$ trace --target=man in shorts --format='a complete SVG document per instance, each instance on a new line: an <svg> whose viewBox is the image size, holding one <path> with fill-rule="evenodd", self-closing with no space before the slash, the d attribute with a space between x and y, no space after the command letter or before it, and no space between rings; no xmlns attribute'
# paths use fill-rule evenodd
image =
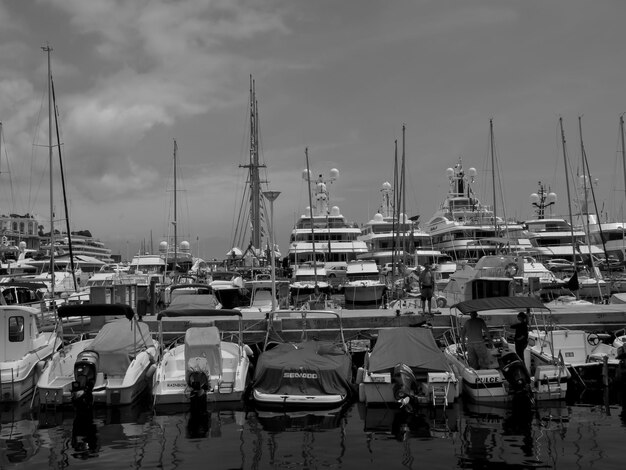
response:
<svg viewBox="0 0 626 470"><path fill-rule="evenodd" d="M421 307L423 312L425 313L426 301L428 304L428 314L432 314L432 308L431 308L433 292L434 284L434 276L431 270L431 265L427 264L424 268L420 274L419 279L420 292L421 302Z"/></svg>

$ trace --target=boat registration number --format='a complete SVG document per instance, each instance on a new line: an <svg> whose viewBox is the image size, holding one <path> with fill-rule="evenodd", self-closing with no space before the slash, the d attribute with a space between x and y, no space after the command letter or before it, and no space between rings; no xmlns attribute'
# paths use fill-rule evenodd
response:
<svg viewBox="0 0 626 470"><path fill-rule="evenodd" d="M370 376L371 382L378 383L382 383L386 381L384 376Z"/></svg>
<svg viewBox="0 0 626 470"><path fill-rule="evenodd" d="M495 376L492 376L488 377L479 377L475 378L475 383L495 383L500 381L499 377Z"/></svg>

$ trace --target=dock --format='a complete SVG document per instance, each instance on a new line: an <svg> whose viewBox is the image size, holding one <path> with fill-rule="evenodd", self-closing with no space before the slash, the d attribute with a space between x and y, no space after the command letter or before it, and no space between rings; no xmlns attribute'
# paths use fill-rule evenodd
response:
<svg viewBox="0 0 626 470"><path fill-rule="evenodd" d="M369 339L376 336L379 330L397 327L418 326L426 324L432 328L434 335L437 339L459 322L463 322L465 318L451 314L454 310L444 309L431 315L409 310L401 311L389 309L370 309L354 310L342 309L336 311L341 319L341 325L346 341ZM536 312L531 315L530 328L550 326L571 329L580 329L590 332L612 332L626 327L626 304L569 306L556 307L549 312ZM339 338L340 323L336 317L320 314L314 310L306 311L306 320L302 320L302 312L295 310L279 310L273 314L271 336L274 340L291 341L298 341L302 339L304 329L308 338L335 340ZM169 341L182 336L189 327L217 326L225 337L237 336L239 329L238 321L231 318L181 318L163 318L162 325L164 340ZM265 313L245 313L243 320L243 341L247 344L259 344L265 341L268 323ZM505 328L517 321L516 311L499 311L495 310L481 315L490 329ZM154 334L159 331L159 322L155 316L145 316L143 320Z"/></svg>

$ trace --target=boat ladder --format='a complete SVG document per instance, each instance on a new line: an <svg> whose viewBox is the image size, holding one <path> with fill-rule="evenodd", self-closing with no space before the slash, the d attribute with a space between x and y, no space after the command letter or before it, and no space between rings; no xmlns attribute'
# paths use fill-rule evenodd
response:
<svg viewBox="0 0 626 470"><path fill-rule="evenodd" d="M450 383L448 380L447 382L437 383L431 383L431 397L432 405L436 407L436 406L441 404L444 408L448 406L448 394Z"/></svg>

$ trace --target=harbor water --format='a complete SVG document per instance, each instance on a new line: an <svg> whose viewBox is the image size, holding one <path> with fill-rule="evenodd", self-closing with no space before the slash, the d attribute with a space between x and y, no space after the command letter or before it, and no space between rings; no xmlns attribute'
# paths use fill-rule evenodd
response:
<svg viewBox="0 0 626 470"><path fill-rule="evenodd" d="M19 407L3 407L0 440L0 468L29 469L33 468L146 469L204 468L225 469L454 469L522 469L526 468L555 469L624 469L624 444L626 440L626 412L618 402L606 396L570 404L560 402L526 408L508 405L492 406L458 402L445 409L424 408L413 412L382 407L368 408L355 402L341 410L313 413L263 412L241 406L208 407L207 413L191 412L186 406L154 410L150 405L150 396L135 405L113 409L96 409L93 414L75 415L72 410L31 411L29 404Z"/></svg>

